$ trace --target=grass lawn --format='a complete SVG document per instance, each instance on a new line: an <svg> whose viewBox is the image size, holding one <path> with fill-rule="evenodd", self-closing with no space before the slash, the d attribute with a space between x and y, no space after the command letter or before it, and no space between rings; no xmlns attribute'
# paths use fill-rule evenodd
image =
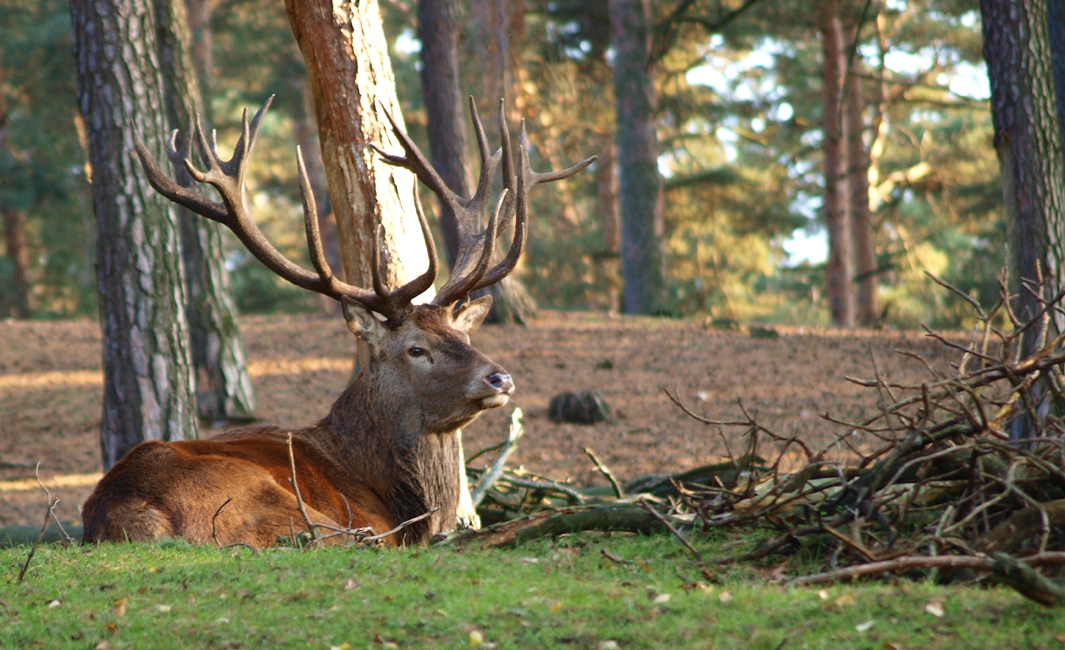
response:
<svg viewBox="0 0 1065 650"><path fill-rule="evenodd" d="M22 585L15 582L29 547L0 548L0 649L34 648L301 648L601 648L871 648L1065 648L1065 616L1030 602L1008 589L901 582L794 589L768 584L756 569L706 570L671 539L599 534L533 542L514 550L411 549L399 551L359 550L271 550L255 554L245 549L196 548L177 542L150 545L40 546ZM719 553L720 539L700 542L709 558ZM608 559L602 550L627 563Z"/></svg>

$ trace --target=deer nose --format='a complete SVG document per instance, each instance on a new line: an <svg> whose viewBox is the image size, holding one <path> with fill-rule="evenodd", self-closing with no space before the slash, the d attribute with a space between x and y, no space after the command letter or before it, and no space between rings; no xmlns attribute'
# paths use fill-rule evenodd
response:
<svg viewBox="0 0 1065 650"><path fill-rule="evenodd" d="M509 374L497 373L493 373L484 380L493 388L502 393L509 394L513 392L514 386L511 376Z"/></svg>

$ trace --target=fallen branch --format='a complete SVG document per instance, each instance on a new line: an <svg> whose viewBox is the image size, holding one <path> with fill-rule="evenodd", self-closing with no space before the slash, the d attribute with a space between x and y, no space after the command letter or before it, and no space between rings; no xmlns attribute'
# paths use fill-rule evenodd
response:
<svg viewBox="0 0 1065 650"><path fill-rule="evenodd" d="M701 553L692 546L677 530L667 519L662 516L648 503L641 501L640 505L650 513L664 525L698 560L703 561L703 557Z"/></svg>
<svg viewBox="0 0 1065 650"><path fill-rule="evenodd" d="M493 525L483 529L459 531L437 543L441 545L465 545L476 544L484 548L512 547L534 539L591 530L608 531L621 531L648 534L668 531L659 518L649 513L640 505L625 503L609 503L541 511L516 519Z"/></svg>
<svg viewBox="0 0 1065 650"><path fill-rule="evenodd" d="M608 480L618 499L624 498L624 493L622 488L616 478L607 466L602 463L591 447L585 447L583 452L591 459L598 469Z"/></svg>
<svg viewBox="0 0 1065 650"><path fill-rule="evenodd" d="M483 500L487 492L503 473L504 467L511 454L515 451L517 442L524 432L522 421L523 414L521 408L516 408L511 416L511 423L507 438L502 449L490 468L480 479L471 494L471 500L474 507L478 506Z"/></svg>

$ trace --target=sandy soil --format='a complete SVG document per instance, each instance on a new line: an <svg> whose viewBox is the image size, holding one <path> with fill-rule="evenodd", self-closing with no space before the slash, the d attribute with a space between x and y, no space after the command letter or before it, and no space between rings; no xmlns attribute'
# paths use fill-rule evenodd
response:
<svg viewBox="0 0 1065 650"><path fill-rule="evenodd" d="M696 413L723 419L740 417L737 397L764 427L783 435L797 435L815 445L841 430L821 417L825 412L852 422L876 411L877 393L846 381L843 376L873 377L873 356L884 376L904 382L929 377L921 362L893 352L897 349L915 353L931 366L945 369L957 355L916 332L811 331L782 327L777 339L756 339L744 333L706 330L700 322L547 312L528 327L486 326L474 336L474 344L510 371L518 388L511 405L485 414L464 433L467 456L504 438L513 407L524 410L526 434L510 464L553 478L581 483L603 482L581 449L589 445L622 480L639 474L679 471L726 458L725 441L741 450L741 431L719 432L684 415L663 393L673 389ZM39 524L46 499L33 480L33 463L41 462L41 475L63 501L57 510L63 520L74 520L100 469L98 434L102 396L99 328L95 322L9 322L0 322L0 524ZM261 422L297 428L321 418L346 383L354 342L339 316L248 317L242 324ZM588 426L552 423L546 415L549 399L561 391L600 390L617 415L617 423ZM204 437L218 432L206 427Z"/></svg>

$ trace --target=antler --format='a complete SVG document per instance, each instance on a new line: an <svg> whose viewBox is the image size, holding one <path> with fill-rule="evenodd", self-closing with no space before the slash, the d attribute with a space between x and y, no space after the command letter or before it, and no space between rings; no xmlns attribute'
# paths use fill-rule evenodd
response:
<svg viewBox="0 0 1065 650"><path fill-rule="evenodd" d="M228 227L254 256L279 276L300 287L338 299L348 297L396 322L411 309L411 301L432 286L436 276L438 264L435 245L415 188L415 206L429 256L429 267L425 273L394 291L389 291L382 280L387 275L381 260L379 246L375 245L372 271L373 291L347 284L335 277L324 255L318 224L317 208L301 152L297 146L297 161L307 240L311 259L316 272L312 273L290 261L269 242L245 209L244 182L248 161L265 114L273 100L272 95L259 110L249 124L247 109L243 115L243 131L230 160L224 161L219 157L214 131L208 143L197 115L189 113L195 128L187 129L178 151L178 130L173 131L167 143L167 154L180 181L185 170L196 181L214 186L222 197L222 203L212 201L188 182L180 183L165 174L141 140L136 138L136 151L150 183L160 194L198 214ZM192 130L198 139L201 159L208 171L202 172L191 162ZM379 242L381 225L376 230Z"/></svg>
<svg viewBox="0 0 1065 650"><path fill-rule="evenodd" d="M569 168L559 171L540 173L533 171L529 162L527 134L523 119L519 142L519 168L515 171L509 129L506 122L504 102L500 99L499 118L502 147L490 156L486 136L472 96L469 101L482 164L476 192L472 198L464 199L449 188L415 144L386 110L386 114L405 152L404 156L390 154L374 147L388 163L410 169L437 195L442 203L455 215L459 234L459 250L450 279L438 292L432 303L444 306L451 305L473 291L499 282L513 270L524 249L527 235L527 192L536 184L555 181L572 176L585 168L598 158L592 156ZM507 255L501 262L489 268L497 232L505 227L512 210L515 216L514 236ZM492 178L501 158L503 167L504 189L484 231L477 232L488 202Z"/></svg>

